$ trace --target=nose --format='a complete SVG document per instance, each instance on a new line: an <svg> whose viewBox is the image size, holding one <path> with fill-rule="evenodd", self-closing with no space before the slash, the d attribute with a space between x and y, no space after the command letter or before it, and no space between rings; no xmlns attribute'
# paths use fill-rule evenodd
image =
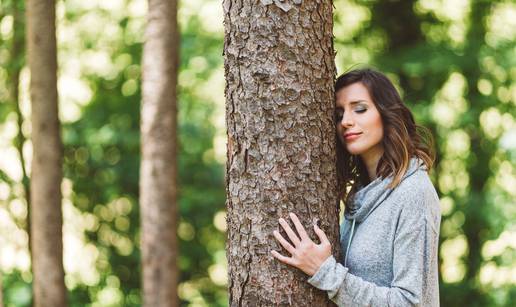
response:
<svg viewBox="0 0 516 307"><path fill-rule="evenodd" d="M348 114L351 112L344 112L344 113L341 120L341 126L346 127L352 127L354 124L353 118L352 118L351 114Z"/></svg>

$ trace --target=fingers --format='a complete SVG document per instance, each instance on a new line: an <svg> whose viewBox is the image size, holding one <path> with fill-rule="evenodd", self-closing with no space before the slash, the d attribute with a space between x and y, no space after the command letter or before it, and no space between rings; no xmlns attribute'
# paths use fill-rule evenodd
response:
<svg viewBox="0 0 516 307"><path fill-rule="evenodd" d="M292 255L294 254L295 250L295 248L287 241L283 238L279 232L275 230L273 233L274 236L287 251Z"/></svg>
<svg viewBox="0 0 516 307"><path fill-rule="evenodd" d="M308 235L305 230L297 216L293 213L291 213L289 214L295 226L297 231L300 236L301 240L304 240L309 239Z"/></svg>
<svg viewBox="0 0 516 307"><path fill-rule="evenodd" d="M318 236L320 240L321 243L329 244L330 243L326 235L317 225L318 224L314 224L314 230Z"/></svg>
<svg viewBox="0 0 516 307"><path fill-rule="evenodd" d="M273 256L282 262L290 265L294 266L294 262L292 258L286 257L278 253L277 251L273 250L272 249L271 253Z"/></svg>
<svg viewBox="0 0 516 307"><path fill-rule="evenodd" d="M286 221L282 218L281 219L280 217L279 222L284 229L290 239L295 246L297 246L300 244L300 240L296 234L294 232Z"/></svg>

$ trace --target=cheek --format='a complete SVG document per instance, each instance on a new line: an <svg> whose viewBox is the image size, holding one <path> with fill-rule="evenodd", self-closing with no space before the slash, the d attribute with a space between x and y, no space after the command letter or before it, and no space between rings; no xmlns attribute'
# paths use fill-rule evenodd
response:
<svg viewBox="0 0 516 307"><path fill-rule="evenodd" d="M379 119L373 126L372 128L374 136L375 136L375 140L379 142L381 139L382 141L384 129L383 131L383 125L381 119Z"/></svg>
<svg viewBox="0 0 516 307"><path fill-rule="evenodd" d="M383 125L381 117L379 113L375 112L372 117L368 119L368 129L370 134L375 140L376 141L380 141L383 137Z"/></svg>

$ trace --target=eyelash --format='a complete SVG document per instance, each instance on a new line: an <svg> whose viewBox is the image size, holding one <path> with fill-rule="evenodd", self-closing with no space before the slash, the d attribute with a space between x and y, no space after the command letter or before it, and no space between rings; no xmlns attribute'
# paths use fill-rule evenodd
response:
<svg viewBox="0 0 516 307"><path fill-rule="evenodd" d="M342 120L343 114L345 113L339 113L338 110L335 114L335 119L338 121ZM361 114L367 111L367 109L363 108L365 109L361 109L355 110L355 112Z"/></svg>

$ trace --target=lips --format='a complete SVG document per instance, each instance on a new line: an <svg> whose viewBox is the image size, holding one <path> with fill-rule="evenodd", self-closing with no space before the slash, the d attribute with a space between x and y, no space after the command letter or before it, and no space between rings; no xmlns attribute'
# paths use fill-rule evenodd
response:
<svg viewBox="0 0 516 307"><path fill-rule="evenodd" d="M359 137L362 133L356 133L350 132L345 134L344 133L344 137L346 141L350 141L355 139Z"/></svg>

